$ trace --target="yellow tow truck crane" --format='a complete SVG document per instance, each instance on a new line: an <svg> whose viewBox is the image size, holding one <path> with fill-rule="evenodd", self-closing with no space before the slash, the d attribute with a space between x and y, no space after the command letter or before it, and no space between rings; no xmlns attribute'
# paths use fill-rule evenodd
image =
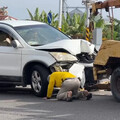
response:
<svg viewBox="0 0 120 120"><path fill-rule="evenodd" d="M113 95L115 99L119 102L120 102L120 41L110 40L106 40L105 42L104 40L99 51L98 52L98 53L94 61L94 65L93 69L94 79L98 81L102 80L103 78L107 79L105 78L110 78L110 87ZM113 7L115 8L119 8L120 6L120 0L107 0L103 2L96 2L96 3L92 5L92 11L93 13L97 12L98 9L104 9L108 12L111 7L113 11Z"/></svg>

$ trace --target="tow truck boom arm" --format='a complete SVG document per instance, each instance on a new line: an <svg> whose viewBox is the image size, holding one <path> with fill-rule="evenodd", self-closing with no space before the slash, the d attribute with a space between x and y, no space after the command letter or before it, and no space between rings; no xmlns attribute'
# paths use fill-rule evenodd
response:
<svg viewBox="0 0 120 120"><path fill-rule="evenodd" d="M114 7L113 6L117 8L120 7L120 0L107 0L103 2L97 2L93 5L95 8L96 9L101 9L110 7Z"/></svg>

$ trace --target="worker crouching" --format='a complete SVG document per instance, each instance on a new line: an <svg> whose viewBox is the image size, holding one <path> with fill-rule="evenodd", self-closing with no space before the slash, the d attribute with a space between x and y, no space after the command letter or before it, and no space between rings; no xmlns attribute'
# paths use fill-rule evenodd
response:
<svg viewBox="0 0 120 120"><path fill-rule="evenodd" d="M53 91L55 85L55 87L59 87L61 88L58 93L57 96L57 98L58 100L71 101L74 99L84 99L88 100L92 98L92 94L90 93L86 90L80 91L80 79L79 79L74 75L68 72L56 72L52 73L49 77L49 83L47 93L47 99L51 98Z"/></svg>

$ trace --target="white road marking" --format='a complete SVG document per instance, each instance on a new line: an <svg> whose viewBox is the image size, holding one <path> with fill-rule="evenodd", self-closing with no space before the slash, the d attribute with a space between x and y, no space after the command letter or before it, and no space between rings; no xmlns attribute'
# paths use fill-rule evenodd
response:
<svg viewBox="0 0 120 120"><path fill-rule="evenodd" d="M72 114L64 114L60 115L48 116L50 118L57 118L69 116L74 115Z"/></svg>

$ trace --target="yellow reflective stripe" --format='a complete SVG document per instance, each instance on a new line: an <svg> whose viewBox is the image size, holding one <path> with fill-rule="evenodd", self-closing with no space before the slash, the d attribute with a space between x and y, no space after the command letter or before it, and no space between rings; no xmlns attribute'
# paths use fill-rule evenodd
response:
<svg viewBox="0 0 120 120"><path fill-rule="evenodd" d="M86 28L86 40L89 41L90 41L89 36L90 38L89 33L89 28Z"/></svg>
<svg viewBox="0 0 120 120"><path fill-rule="evenodd" d="M58 28L59 31L61 31L61 28Z"/></svg>

